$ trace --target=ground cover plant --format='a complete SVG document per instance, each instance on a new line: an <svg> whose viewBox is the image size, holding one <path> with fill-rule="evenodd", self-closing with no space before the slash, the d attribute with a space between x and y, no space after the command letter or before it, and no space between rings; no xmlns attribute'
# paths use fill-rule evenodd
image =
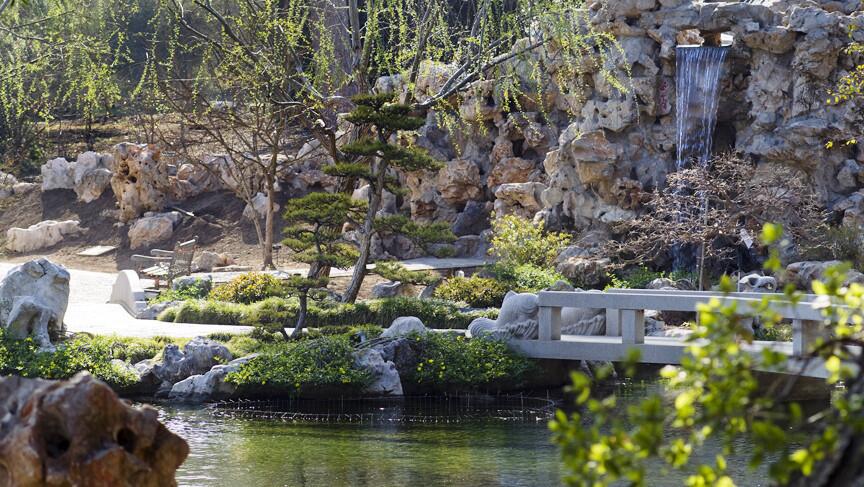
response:
<svg viewBox="0 0 864 487"><path fill-rule="evenodd" d="M134 384L138 379L136 375L112 360L118 360L128 363L133 363L156 356L161 352L167 340L161 339L136 339L100 336L78 335L58 343L55 352L40 350L37 344L30 339L21 340L9 338L0 328L0 375L12 374L30 378L67 379L82 371L88 371L98 378L116 387L125 387Z"/></svg>

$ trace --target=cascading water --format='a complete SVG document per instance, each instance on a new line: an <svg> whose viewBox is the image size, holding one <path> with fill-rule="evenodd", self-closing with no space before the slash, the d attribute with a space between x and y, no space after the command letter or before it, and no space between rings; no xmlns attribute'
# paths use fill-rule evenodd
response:
<svg viewBox="0 0 864 487"><path fill-rule="evenodd" d="M714 132L716 124L720 80L728 47L678 46L676 50L676 109L677 153L676 166L679 171L693 163L704 167L710 159ZM684 249L680 247L673 248L674 266L678 270L690 267L694 256L685 254ZM706 210L705 203L700 211L703 215Z"/></svg>
<svg viewBox="0 0 864 487"><path fill-rule="evenodd" d="M717 114L719 83L725 59L728 51L728 47L713 47L679 46L676 50L676 88L677 168L681 169L689 165L691 161L704 166L710 157Z"/></svg>

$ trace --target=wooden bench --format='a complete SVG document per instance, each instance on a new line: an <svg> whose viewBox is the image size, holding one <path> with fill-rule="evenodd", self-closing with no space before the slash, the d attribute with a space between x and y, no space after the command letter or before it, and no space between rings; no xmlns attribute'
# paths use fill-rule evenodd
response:
<svg viewBox="0 0 864 487"><path fill-rule="evenodd" d="M160 281L164 279L167 287L171 287L173 280L177 277L189 275L192 271L192 263L199 238L195 237L189 241L177 243L172 251L153 249L150 256L140 255L135 255L131 257L132 262L138 265L138 273L154 280L156 289L160 288Z"/></svg>

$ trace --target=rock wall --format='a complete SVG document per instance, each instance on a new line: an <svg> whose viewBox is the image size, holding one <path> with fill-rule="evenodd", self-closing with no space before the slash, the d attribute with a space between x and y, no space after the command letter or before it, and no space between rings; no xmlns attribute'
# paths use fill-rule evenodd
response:
<svg viewBox="0 0 864 487"><path fill-rule="evenodd" d="M474 122L454 130L442 127L440 115L432 112L417 142L447 164L437 173L408 174L404 179L409 193L402 208L418 220L474 221L480 207L541 218L550 226L585 230L636 217L648 191L665 184L666 175L675 168L675 46L679 44L732 41L722 80L714 152L734 149L764 165L785 164L802 170L828 206L857 222L864 213L864 150L854 147L824 148L828 140L842 140L864 132L864 105L860 101L832 107L826 103L826 94L840 76L862 61L844 53L852 25L854 39L864 41L864 14L858 1L777 1L714 3L673 0L628 0L597 2L589 6L595 27L616 35L624 54L607 59L606 68L620 73L629 68L629 96L618 95L601 72L589 69L577 83L584 87L582 98L557 85L554 46L531 53L546 68L544 99L519 103L524 111L515 111L489 81L477 81L458 102L459 115ZM434 91L454 66L425 63L415 92L418 102ZM402 91L401 75L379 79L380 90ZM517 56L510 67L528 88L534 83L521 66ZM476 223L473 231L478 234L485 225Z"/></svg>

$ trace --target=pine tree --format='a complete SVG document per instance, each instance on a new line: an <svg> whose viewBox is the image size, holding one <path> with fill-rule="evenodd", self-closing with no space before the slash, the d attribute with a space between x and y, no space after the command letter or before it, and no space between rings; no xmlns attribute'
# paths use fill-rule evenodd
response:
<svg viewBox="0 0 864 487"><path fill-rule="evenodd" d="M376 215L380 209L385 189L395 194L403 193L398 180L393 174L393 169L405 172L440 169L443 165L430 156L424 149L414 146L399 145L396 139L400 131L418 130L426 121L422 118L411 115L411 106L394 102L392 94L376 94L353 97L356 108L347 116L347 120L358 126L362 133L371 134L360 138L344 147L342 151L355 157L357 162L335 164L327 168L328 174L341 177L363 180L369 185L368 205L365 217L359 229L360 239L359 254L350 283L343 297L344 302L354 302L367 272L366 268L371 259L370 252L372 236L382 227L380 223L376 226ZM432 243L452 241L454 237L446 225L436 227L432 232L426 231L403 216L398 223L394 219L385 225L389 231L398 230L426 246Z"/></svg>
<svg viewBox="0 0 864 487"><path fill-rule="evenodd" d="M326 288L329 279L325 277L315 277L314 266L345 269L352 265L359 255L356 248L344 240L341 231L344 222L357 222L364 215L365 203L342 193L312 193L301 198L292 199L287 202L283 217L288 226L283 231L286 237L283 241L284 245L294 252L293 257L297 261L309 264L312 268L307 276L295 275L285 282L286 289L299 299L299 309L293 333L290 338L298 337L304 329L308 312L308 301L315 289ZM282 332L286 339L289 338L283 327Z"/></svg>

